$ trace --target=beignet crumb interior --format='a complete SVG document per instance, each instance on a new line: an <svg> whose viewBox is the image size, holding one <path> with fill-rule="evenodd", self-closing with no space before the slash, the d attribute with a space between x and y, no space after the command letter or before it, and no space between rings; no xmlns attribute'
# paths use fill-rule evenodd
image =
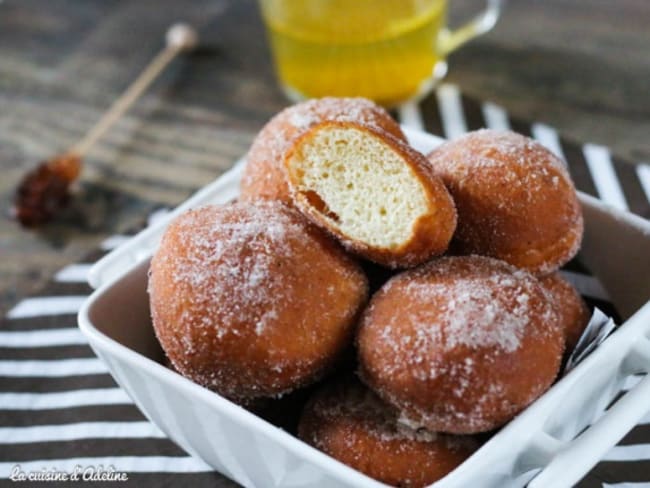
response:
<svg viewBox="0 0 650 488"><path fill-rule="evenodd" d="M404 156L374 133L356 127L326 126L315 132L312 136L301 141L287 161L289 177L297 197L305 200L335 228L350 238L364 242L374 247L389 249L398 248L411 239L414 227L418 220L430 212L425 190L411 167L404 160Z"/></svg>

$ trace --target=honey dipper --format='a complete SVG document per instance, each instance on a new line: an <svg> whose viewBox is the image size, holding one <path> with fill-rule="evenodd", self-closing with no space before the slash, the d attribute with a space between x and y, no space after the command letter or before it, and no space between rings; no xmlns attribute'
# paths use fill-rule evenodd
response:
<svg viewBox="0 0 650 488"><path fill-rule="evenodd" d="M85 136L66 152L44 161L27 173L17 188L11 213L24 227L38 227L48 222L61 210L66 206L70 199L70 186L78 177L82 168L82 159L93 146L139 97L170 62L181 52L190 50L197 44L198 36L193 28L185 24L175 24L166 32L166 45L152 60L142 72L113 104L95 125L87 132Z"/></svg>

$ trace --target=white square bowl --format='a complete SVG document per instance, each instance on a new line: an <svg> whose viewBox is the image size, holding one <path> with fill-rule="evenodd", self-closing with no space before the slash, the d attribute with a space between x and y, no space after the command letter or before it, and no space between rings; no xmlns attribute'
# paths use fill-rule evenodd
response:
<svg viewBox="0 0 650 488"><path fill-rule="evenodd" d="M490 487L523 486L535 476L529 487L569 486L580 479L647 411L650 404L650 288L650 223L636 216L618 211L589 196L580 194L585 221L585 237L580 257L605 287L625 322L610 338L574 370L495 435L461 466L433 486L440 488L472 486ZM241 160L227 173L198 192L169 215L99 261L91 270L90 281L96 289L79 312L79 325L95 352L105 362L116 381L123 387L146 416L189 453L200 458L220 472L245 486L266 487L380 487L384 485L344 465L306 444L287 432L210 391L191 382L161 364L162 354L151 325L146 288L148 263L168 222L186 209L209 203L224 203L237 197L242 165ZM422 132L405 129L411 144L425 154L440 143L441 139ZM647 375L608 410L611 400L622 390L626 378L634 373Z"/></svg>

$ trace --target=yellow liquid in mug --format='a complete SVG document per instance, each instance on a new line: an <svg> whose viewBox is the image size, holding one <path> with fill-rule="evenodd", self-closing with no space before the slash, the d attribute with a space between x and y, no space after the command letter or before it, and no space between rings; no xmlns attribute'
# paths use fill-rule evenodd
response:
<svg viewBox="0 0 650 488"><path fill-rule="evenodd" d="M262 8L269 32L274 57L280 80L289 93L297 97L348 96L364 96L388 106L404 101L418 94L426 82L432 79L434 67L439 60L437 45L438 35L444 24L447 1L441 0L261 0Z"/></svg>

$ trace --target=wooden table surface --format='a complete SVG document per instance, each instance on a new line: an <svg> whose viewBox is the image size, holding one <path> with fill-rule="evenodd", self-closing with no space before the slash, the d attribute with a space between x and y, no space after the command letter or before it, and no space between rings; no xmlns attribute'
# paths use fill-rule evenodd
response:
<svg viewBox="0 0 650 488"><path fill-rule="evenodd" d="M0 311L41 285L56 269L82 256L105 236L130 227L158 205L175 205L200 186L214 179L245 151L255 133L271 115L287 103L275 83L263 28L253 0L83 0L6 0L0 3L0 207ZM451 56L449 80L459 84L467 94L498 102L516 116L548 122L577 140L590 140L610 145L617 154L635 160L650 160L650 37L648 30L650 3L646 0L518 0L510 2L495 30ZM200 26L203 44L197 52L175 63L88 158L77 200L64 219L40 232L25 232L4 216L16 184L27 168L67 147L87 129L160 47L166 26L180 18ZM481 1L453 1L453 19L467 18Z"/></svg>

